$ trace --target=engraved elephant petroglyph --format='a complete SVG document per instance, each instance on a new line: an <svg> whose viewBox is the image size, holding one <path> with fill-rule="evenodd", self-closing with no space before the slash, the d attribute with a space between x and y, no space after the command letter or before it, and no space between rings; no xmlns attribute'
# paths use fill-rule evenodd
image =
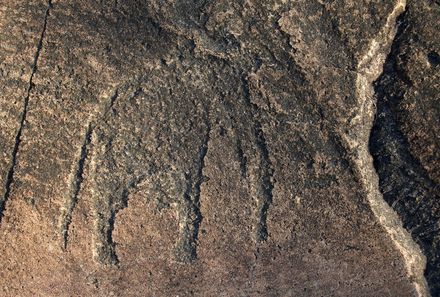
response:
<svg viewBox="0 0 440 297"><path fill-rule="evenodd" d="M127 206L129 191L141 183L148 189L147 193L156 200L159 205L167 207L171 206L176 210L179 224L179 235L175 248L175 257L179 262L189 263L197 258L196 250L199 228L202 218L200 207L201 186L204 180L203 170L214 119L210 115L210 110L221 104L229 106L230 117L234 119L240 114L249 118L247 122L235 120L237 140L242 133L251 133L255 143L238 148L237 158L243 163L242 175L249 178L254 185L250 187L251 196L255 198L257 207L255 229L257 241L264 241L268 237L266 222L267 213L272 197L272 175L269 155L261 125L255 117L255 108L250 101L247 80L238 78L236 86L242 94L241 98L230 99L221 94L216 94L216 84L213 79L213 70L198 71L193 74L189 71L172 76L173 71L153 70L147 73L135 83L129 83L117 89L100 115L89 123L78 162L72 171L72 190L66 199L60 222L64 245L66 247L68 239L68 230L82 180L84 164L90 151L94 221L94 257L101 264L117 264L118 260L112 235L117 211ZM208 79L213 81L211 90L203 89L198 86L211 85L206 83ZM246 162L250 163L255 162L255 166L247 166ZM238 102L245 102L245 111L242 106Z"/></svg>

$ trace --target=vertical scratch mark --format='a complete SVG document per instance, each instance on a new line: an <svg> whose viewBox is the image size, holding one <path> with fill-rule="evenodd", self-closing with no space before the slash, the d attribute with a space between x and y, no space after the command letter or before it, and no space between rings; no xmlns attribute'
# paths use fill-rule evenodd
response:
<svg viewBox="0 0 440 297"><path fill-rule="evenodd" d="M94 258L97 262L103 265L117 265L119 261L115 251L115 243L112 235L114 228L116 214L117 210L115 208L113 204L113 199L110 194L99 205L99 207L96 207L96 218L95 225L96 231L93 250Z"/></svg>
<svg viewBox="0 0 440 297"><path fill-rule="evenodd" d="M260 179L261 195L258 206L258 221L256 230L257 242L266 241L268 236L267 221L267 214L269 207L272 202L273 198L273 187L272 179L273 173L266 141L263 132L262 128L260 123L257 123L255 129L255 134L256 144L260 152L260 165L261 175Z"/></svg>
<svg viewBox="0 0 440 297"><path fill-rule="evenodd" d="M193 182L192 174L186 174L187 187L184 196L184 200L179 210L179 218L180 238L175 252L177 260L183 263L191 263L197 259L197 244L200 225L203 219L200 207L201 186L204 181L203 171L205 166L205 158L208 152L208 147L210 139L211 127L209 120L209 113L207 113L207 117L206 124L207 128L201 145L199 149L196 172L196 178Z"/></svg>
<svg viewBox="0 0 440 297"><path fill-rule="evenodd" d="M246 77L242 76L242 85L246 103L251 110L251 114L254 121L253 131L254 131L255 144L257 148L259 156L259 164L257 180L258 184L256 194L255 192L257 203L257 220L255 228L256 230L256 241L261 242L266 241L268 237L267 218L268 211L273 199L273 167L270 158L267 144L262 127L261 123L257 118L258 107L254 104L251 101L249 85Z"/></svg>
<svg viewBox="0 0 440 297"><path fill-rule="evenodd" d="M241 141L239 137L240 136L236 136L236 150L237 154L240 164L240 168L241 178L244 179L246 178L247 172L247 158L244 153Z"/></svg>
<svg viewBox="0 0 440 297"><path fill-rule="evenodd" d="M30 76L29 81L26 97L24 98L23 109L21 116L19 128L18 128L13 149L11 156L11 165L8 172L5 184L5 190L3 195L0 199L0 224L2 219L5 205L9 198L14 177L15 168L17 161L17 157L21 141L22 134L23 130L26 120L30 96L33 88L33 79L35 74L37 70L38 62L43 45L43 41L46 35L47 23L51 7L52 9L52 0L49 0L45 13L44 21L42 30L40 36L32 67L32 71Z"/></svg>
<svg viewBox="0 0 440 297"><path fill-rule="evenodd" d="M75 169L72 171L72 175L70 179L71 191L66 199L65 204L62 210L60 222L61 235L63 240L62 244L62 248L67 249L69 227L72 219L72 214L75 207L77 203L78 197L83 179L84 168L85 162L87 158L88 152L88 147L91 141L91 136L93 129L90 123L89 124L84 137L83 143L80 150L78 161L75 165Z"/></svg>
<svg viewBox="0 0 440 297"><path fill-rule="evenodd" d="M118 88L104 105L100 115L96 121L89 120L87 127L79 153L77 160L72 169L70 179L69 177L70 185L70 191L65 200L61 210L60 221L60 230L62 238L62 249L67 249L69 228L71 223L73 212L77 204L79 194L83 180L85 162L88 156L88 148L91 142L92 135L94 128L98 123L98 121L106 117L113 107L117 98L119 94Z"/></svg>

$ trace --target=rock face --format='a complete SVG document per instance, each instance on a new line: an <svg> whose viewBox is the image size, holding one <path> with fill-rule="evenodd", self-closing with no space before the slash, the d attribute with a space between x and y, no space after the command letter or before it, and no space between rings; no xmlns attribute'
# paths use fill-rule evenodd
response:
<svg viewBox="0 0 440 297"><path fill-rule="evenodd" d="M0 296L440 296L440 191L439 187L440 55L440 3L431 0L399 1L248 0L244 1L126 0L122 1L4 0L0 5L0 190Z"/></svg>
<svg viewBox="0 0 440 297"><path fill-rule="evenodd" d="M370 139L370 146L380 180L380 188L384 198L399 214L406 228L423 251L428 260L425 275L434 295L440 296L440 197L439 180L440 148L439 135L436 130L439 126L440 114L440 86L439 65L440 33L437 29L440 25L440 4L432 3L419 3L400 17L398 31L383 72L375 84L377 99L377 117Z"/></svg>

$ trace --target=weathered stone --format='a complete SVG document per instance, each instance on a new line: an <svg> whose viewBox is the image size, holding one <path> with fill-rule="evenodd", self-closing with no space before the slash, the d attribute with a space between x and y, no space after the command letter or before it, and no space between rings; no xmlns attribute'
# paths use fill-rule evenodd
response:
<svg viewBox="0 0 440 297"><path fill-rule="evenodd" d="M434 1L281 1L170 1L158 0L92 1L7 1L0 8L1 154L0 239L0 296L423 296L440 294L438 151L439 93L439 4Z"/></svg>

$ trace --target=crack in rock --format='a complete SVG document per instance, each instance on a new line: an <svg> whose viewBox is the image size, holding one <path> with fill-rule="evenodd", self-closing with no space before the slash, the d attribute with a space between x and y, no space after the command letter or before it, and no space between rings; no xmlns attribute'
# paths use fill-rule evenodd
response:
<svg viewBox="0 0 440 297"><path fill-rule="evenodd" d="M49 0L47 6L45 13L44 19L43 26L38 43L36 52L34 57L34 61L32 67L32 71L30 77L26 96L24 100L19 127L16 134L15 141L13 149L11 156L11 164L7 175L5 184L3 197L0 197L0 223L3 216L5 205L8 200L10 196L12 184L14 180L14 173L17 162L17 157L19 149L22 139L22 135L23 131L26 121L30 97L33 87L33 79L36 73L38 65L39 58L43 47L43 43L46 33L48 19L52 5L52 0Z"/></svg>

